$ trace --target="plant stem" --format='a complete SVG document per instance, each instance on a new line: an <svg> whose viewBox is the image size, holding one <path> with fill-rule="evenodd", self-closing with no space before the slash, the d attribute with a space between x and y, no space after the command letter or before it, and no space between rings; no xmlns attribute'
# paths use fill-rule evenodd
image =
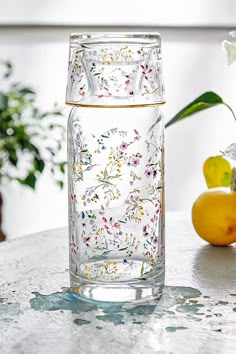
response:
<svg viewBox="0 0 236 354"><path fill-rule="evenodd" d="M230 110L236 122L236 116L233 110L228 104L224 102L223 104Z"/></svg>

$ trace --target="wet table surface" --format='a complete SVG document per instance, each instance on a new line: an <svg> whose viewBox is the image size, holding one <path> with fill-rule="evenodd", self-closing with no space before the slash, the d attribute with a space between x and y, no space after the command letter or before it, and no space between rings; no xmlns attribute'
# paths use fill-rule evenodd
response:
<svg viewBox="0 0 236 354"><path fill-rule="evenodd" d="M67 237L67 229L58 229L27 236L0 244L0 353L45 354L75 353L82 354L97 353L101 354L178 353L184 354L199 353L220 353L225 354L236 353L236 247L211 247L197 237L192 227L190 216L186 214L172 213L167 215L166 226L166 285L162 298L158 304L154 302L134 305L85 302L72 296L68 290L69 283Z"/></svg>

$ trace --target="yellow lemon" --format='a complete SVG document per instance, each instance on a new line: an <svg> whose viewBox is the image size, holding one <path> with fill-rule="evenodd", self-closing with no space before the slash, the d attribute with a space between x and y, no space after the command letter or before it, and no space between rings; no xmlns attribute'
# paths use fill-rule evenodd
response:
<svg viewBox="0 0 236 354"><path fill-rule="evenodd" d="M208 158L204 163L203 167L203 171L208 188L221 187L228 187L230 184L231 179L232 175L232 169L230 164L223 156L219 155L215 156L213 156Z"/></svg>
<svg viewBox="0 0 236 354"><path fill-rule="evenodd" d="M220 246L225 246L230 244L236 242L236 191L233 191L228 188L214 188L202 193L195 201L192 208L192 219L193 225L196 231L201 238L213 245Z"/></svg>

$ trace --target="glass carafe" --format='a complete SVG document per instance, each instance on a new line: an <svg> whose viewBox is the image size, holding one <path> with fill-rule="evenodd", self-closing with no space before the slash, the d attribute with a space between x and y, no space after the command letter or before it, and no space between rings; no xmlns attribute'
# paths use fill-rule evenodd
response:
<svg viewBox="0 0 236 354"><path fill-rule="evenodd" d="M133 301L160 297L164 283L164 161L163 118L159 106L164 103L164 93L162 77L160 35L155 33L83 33L71 35L68 82L66 103L72 106L68 124L68 168L69 202L69 240L71 289L82 296L99 301Z"/></svg>

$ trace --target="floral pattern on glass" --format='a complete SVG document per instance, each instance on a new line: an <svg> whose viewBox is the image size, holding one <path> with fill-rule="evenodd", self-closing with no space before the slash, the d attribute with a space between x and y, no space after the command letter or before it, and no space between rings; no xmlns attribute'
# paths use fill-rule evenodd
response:
<svg viewBox="0 0 236 354"><path fill-rule="evenodd" d="M125 46L117 46L105 47L101 49L94 49L88 45L81 45L79 48L73 49L69 63L68 75L67 98L67 102L82 102L89 94L91 87L93 88L93 94L99 99L106 97L116 97L153 96L152 100L159 102L163 102L164 93L164 89L162 81L162 71L160 53L159 47Z"/></svg>
<svg viewBox="0 0 236 354"><path fill-rule="evenodd" d="M158 258L161 254L161 246L158 233L162 204L163 176L163 169L161 157L163 152L162 139L158 140L152 130L149 135L149 139L144 140L136 128L132 133L114 128L109 129L98 136L92 133L92 138L96 147L93 151L89 150L78 121L76 128L76 136L73 147L73 154L75 158L72 165L72 192L69 197L72 205L71 214L72 233L70 244L71 256L78 265L78 248L80 252L80 258L91 260L96 256L102 259L101 264L87 264L82 271L84 276L89 280L95 280L112 273L118 280L121 266L131 267L133 254L142 254L145 260L140 266L139 273L140 277L152 271L155 267ZM129 189L126 196L122 197L122 189L123 177L128 181ZM88 174L95 184L81 188L76 186L88 180ZM140 143L146 145L146 156L144 161L143 154L136 150ZM118 203L119 215L112 215L112 208L118 205L113 203ZM142 188L143 178L147 179L149 183L146 187ZM117 138L119 142L115 146L112 141L113 136ZM117 265L112 259L123 259ZM96 159L100 154L104 154L104 159ZM109 256L109 262L103 259ZM79 272L78 266L74 272Z"/></svg>

